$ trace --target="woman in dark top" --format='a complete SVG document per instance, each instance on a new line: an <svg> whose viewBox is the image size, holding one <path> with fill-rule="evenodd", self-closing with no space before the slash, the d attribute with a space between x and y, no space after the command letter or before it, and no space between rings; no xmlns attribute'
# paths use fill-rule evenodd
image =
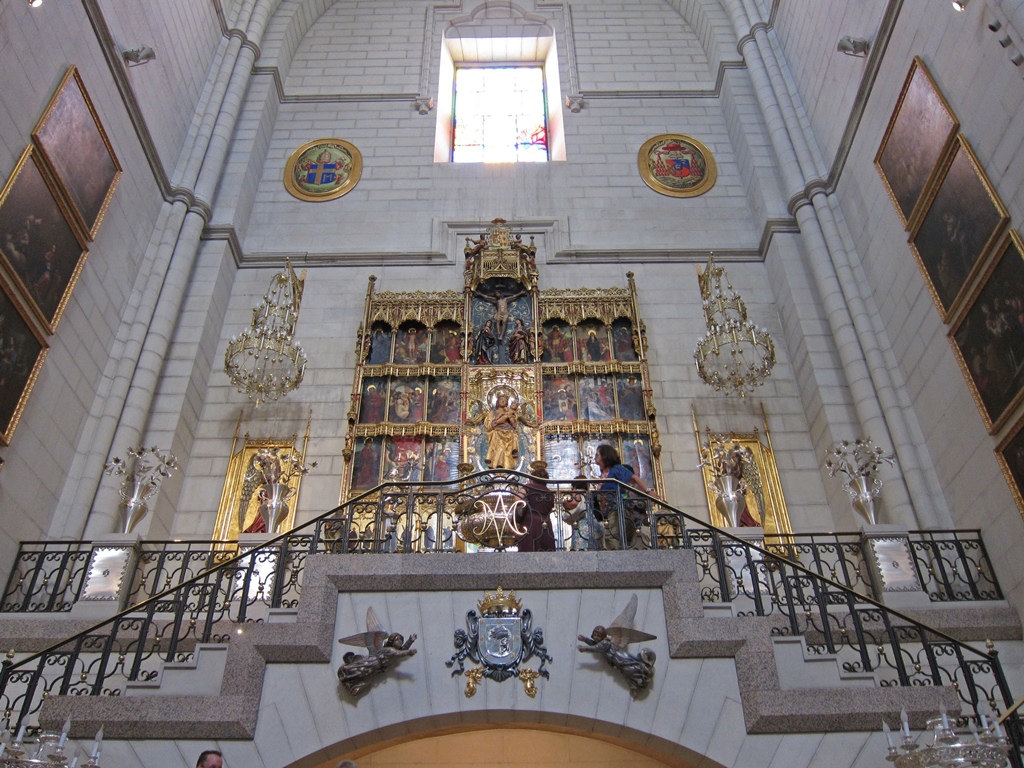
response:
<svg viewBox="0 0 1024 768"><path fill-rule="evenodd" d="M601 470L601 476L609 479L600 486L597 508L598 516L603 519L606 529L605 544L608 549L622 549L618 513L621 487L612 481L617 480L623 484L635 487L647 494L654 495L648 485L627 465L622 464L617 450L609 444L603 444L598 447L595 460Z"/></svg>
<svg viewBox="0 0 1024 768"><path fill-rule="evenodd" d="M545 469L536 469L533 474L540 480L531 479L525 486L525 505L518 517L518 522L521 527L526 529L526 533L516 541L519 552L546 551L555 551L556 543L551 528L551 515L554 503L554 495L546 486L545 481L549 478Z"/></svg>

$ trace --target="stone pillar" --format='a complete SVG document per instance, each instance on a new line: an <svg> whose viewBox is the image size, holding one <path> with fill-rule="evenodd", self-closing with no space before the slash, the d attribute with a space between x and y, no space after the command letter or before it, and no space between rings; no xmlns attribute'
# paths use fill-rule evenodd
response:
<svg viewBox="0 0 1024 768"><path fill-rule="evenodd" d="M162 366L173 338L204 228L209 219L217 182L222 175L230 140L239 117L244 96L258 53L261 40L275 3L271 0L246 0L240 5L237 20L239 28L227 37L220 67L213 76L213 83L198 130L179 178L179 191L190 200L186 210L181 201L173 204L184 216L168 216L159 249L160 261L146 285L157 291L158 298L136 320L141 341L138 347L138 359L125 364L132 369L112 404L118 414L116 425L107 423L100 445L109 445L109 450L116 452L144 442ZM84 537L102 536L113 526L110 511L116 493L111 483L97 482ZM194 191L186 192L190 183Z"/></svg>
<svg viewBox="0 0 1024 768"><path fill-rule="evenodd" d="M930 484L908 420L912 418L894 392L901 373L877 322L877 312L863 286L862 267L848 245L848 232L836 213L822 177L827 170L814 138L800 120L804 111L787 86L784 70L789 68L774 42L769 19L761 19L761 12L754 0L729 0L722 5L730 14L743 56L779 162L781 176L809 252L812 276L822 298L824 317L836 341L836 351L845 372L855 414L863 433L894 447L903 472L890 488L890 510L895 519L925 527L948 524L949 514L940 490Z"/></svg>
<svg viewBox="0 0 1024 768"><path fill-rule="evenodd" d="M238 561L235 566L235 582L232 586L235 607L231 609L232 618L238 618L242 601L245 601L245 620L268 620L281 557L279 546L265 548L251 556ZM259 549L276 536L268 533L244 534L238 536L239 554Z"/></svg>
<svg viewBox="0 0 1024 768"><path fill-rule="evenodd" d="M861 538L864 554L873 586L880 602L897 610L929 606L930 600L918 576L907 530L896 525L866 525L861 528Z"/></svg>
<svg viewBox="0 0 1024 768"><path fill-rule="evenodd" d="M763 557L760 552L741 549L733 540L723 537L721 542L727 573L728 588L732 599L752 599L756 589L758 594L768 594L762 573L752 573L751 570L755 563L762 561ZM764 548L764 527L727 527L724 531L747 543Z"/></svg>

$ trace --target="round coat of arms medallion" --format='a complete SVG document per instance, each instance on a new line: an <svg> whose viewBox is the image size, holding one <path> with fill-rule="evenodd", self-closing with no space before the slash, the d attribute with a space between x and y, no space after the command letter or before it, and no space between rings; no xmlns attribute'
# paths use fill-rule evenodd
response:
<svg viewBox="0 0 1024 768"><path fill-rule="evenodd" d="M362 169L362 155L352 143L338 139L318 139L300 146L291 156L286 164L284 176L285 187L294 196L305 201L321 202L335 199L346 194L354 188L360 178Z"/></svg>
<svg viewBox="0 0 1024 768"><path fill-rule="evenodd" d="M639 150L638 163L641 176L646 184L660 194L676 197L696 197L706 192L716 183L717 169L714 158L706 146L691 137L679 134L663 134L647 140Z"/></svg>

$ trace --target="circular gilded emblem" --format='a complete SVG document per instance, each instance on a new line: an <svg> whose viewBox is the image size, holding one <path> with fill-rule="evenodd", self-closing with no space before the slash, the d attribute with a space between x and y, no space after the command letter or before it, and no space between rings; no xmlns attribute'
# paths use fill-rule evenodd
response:
<svg viewBox="0 0 1024 768"><path fill-rule="evenodd" d="M638 157L639 171L645 183L654 190L664 195L676 197L692 197L701 195L711 189L717 179L717 167L711 152L700 142L688 136L677 134L663 134L647 140L640 149Z"/></svg>
<svg viewBox="0 0 1024 768"><path fill-rule="evenodd" d="M290 157L285 167L284 182L287 190L294 196L302 200L317 202L335 199L346 194L354 188L360 178L362 167L362 157L358 149L349 142L338 139L318 139L300 146Z"/></svg>

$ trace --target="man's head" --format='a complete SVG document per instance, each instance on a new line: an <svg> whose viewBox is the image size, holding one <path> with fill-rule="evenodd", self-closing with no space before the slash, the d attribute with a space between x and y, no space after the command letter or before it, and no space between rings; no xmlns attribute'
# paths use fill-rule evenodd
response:
<svg viewBox="0 0 1024 768"><path fill-rule="evenodd" d="M219 751L213 750L208 750L201 753L197 761L196 768L223 768L223 760L222 755Z"/></svg>

